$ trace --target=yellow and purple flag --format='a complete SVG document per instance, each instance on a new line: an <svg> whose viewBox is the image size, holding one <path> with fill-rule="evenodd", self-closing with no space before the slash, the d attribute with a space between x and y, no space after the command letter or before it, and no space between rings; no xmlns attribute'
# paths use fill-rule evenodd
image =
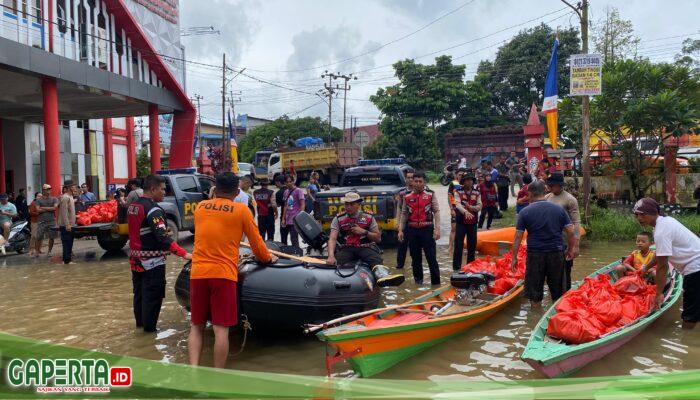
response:
<svg viewBox="0 0 700 400"><path fill-rule="evenodd" d="M557 67L557 58L559 41L557 37L554 42L552 49L552 54L550 59L549 68L546 78L544 92L544 100L542 110L546 117L547 130L552 148L556 150L557 148L558 126L558 90Z"/></svg>
<svg viewBox="0 0 700 400"><path fill-rule="evenodd" d="M238 173L238 159L237 150L236 131L234 126L232 122L231 113L229 109L228 118L230 137L231 164L231 172Z"/></svg>

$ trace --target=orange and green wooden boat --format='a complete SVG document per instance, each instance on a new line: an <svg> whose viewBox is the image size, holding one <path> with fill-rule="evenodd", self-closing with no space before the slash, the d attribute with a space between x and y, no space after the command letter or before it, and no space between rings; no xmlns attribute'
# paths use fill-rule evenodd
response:
<svg viewBox="0 0 700 400"><path fill-rule="evenodd" d="M456 290L451 285L446 285L391 310L380 310L340 326L325 329L317 334L336 354L327 356L326 361L329 374L334 363L347 359L354 370L363 377L369 377L386 370L394 365L455 336L479 324L519 298L523 288L522 279L515 287L501 295L481 293L473 305L462 305L455 301Z"/></svg>

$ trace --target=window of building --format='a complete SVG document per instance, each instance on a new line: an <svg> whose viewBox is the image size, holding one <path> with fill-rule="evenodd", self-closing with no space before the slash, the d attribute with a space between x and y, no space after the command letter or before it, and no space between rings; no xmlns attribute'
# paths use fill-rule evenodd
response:
<svg viewBox="0 0 700 400"><path fill-rule="evenodd" d="M57 19L59 33L60 32L65 34L67 31L66 7L65 0L57 0Z"/></svg>
<svg viewBox="0 0 700 400"><path fill-rule="evenodd" d="M114 179L128 179L128 167L127 146L120 144L113 144L113 153Z"/></svg>
<svg viewBox="0 0 700 400"><path fill-rule="evenodd" d="M17 10L17 0L3 0L2 3L3 7L3 11L8 12L14 14L16 14Z"/></svg>
<svg viewBox="0 0 700 400"><path fill-rule="evenodd" d="M198 193L197 185L194 177L190 176L183 177L177 177L177 184L181 191L191 193Z"/></svg>

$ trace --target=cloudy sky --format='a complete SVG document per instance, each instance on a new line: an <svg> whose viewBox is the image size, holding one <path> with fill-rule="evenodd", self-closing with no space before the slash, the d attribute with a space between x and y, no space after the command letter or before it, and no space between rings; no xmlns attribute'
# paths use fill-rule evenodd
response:
<svg viewBox="0 0 700 400"><path fill-rule="evenodd" d="M418 62L429 63L438 55L449 54L460 64L466 64L468 79L473 75L480 60L493 58L499 46L519 31L545 22L554 28L579 24L577 17L559 0L231 0L181 0L181 27L214 26L221 35L182 37L187 59L209 65L221 65L222 53L226 53L228 64L236 70L246 70L231 81L237 112L265 118L275 118L283 115L328 117L328 105L315 94L325 84L320 75L326 71L357 75L348 94L347 114L356 116L360 126L377 122L378 110L366 99L379 88L394 82L391 64L401 59L416 58ZM700 38L700 0L592 0L590 15L594 23L604 15L607 6L616 6L623 18L631 20L640 39L639 52L655 61L672 60L686 37ZM206 122L221 123L221 69L190 63L188 67L188 93L202 95L202 114ZM342 128L342 98L333 99L333 125Z"/></svg>

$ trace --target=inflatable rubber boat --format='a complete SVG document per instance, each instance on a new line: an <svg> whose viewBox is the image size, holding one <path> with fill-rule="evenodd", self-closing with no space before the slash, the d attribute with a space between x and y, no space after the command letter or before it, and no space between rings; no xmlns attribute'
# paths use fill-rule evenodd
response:
<svg viewBox="0 0 700 400"><path fill-rule="evenodd" d="M239 313L246 316L254 328L264 326L278 330L301 330L302 325L320 323L346 315L369 310L377 307L380 295L380 285L397 285L403 282L403 275L394 275L387 278L386 269L375 267L374 273L366 264L359 262L353 265L331 266L321 262L314 264L280 258L275 264L265 265L257 263L249 249L241 248L238 277ZM302 213L295 222L302 238L313 249L321 252L327 238L318 225L307 213ZM179 304L189 310L189 291L190 263L187 262L176 280L175 293ZM295 255L303 254L301 249L272 242L266 242L269 249Z"/></svg>

